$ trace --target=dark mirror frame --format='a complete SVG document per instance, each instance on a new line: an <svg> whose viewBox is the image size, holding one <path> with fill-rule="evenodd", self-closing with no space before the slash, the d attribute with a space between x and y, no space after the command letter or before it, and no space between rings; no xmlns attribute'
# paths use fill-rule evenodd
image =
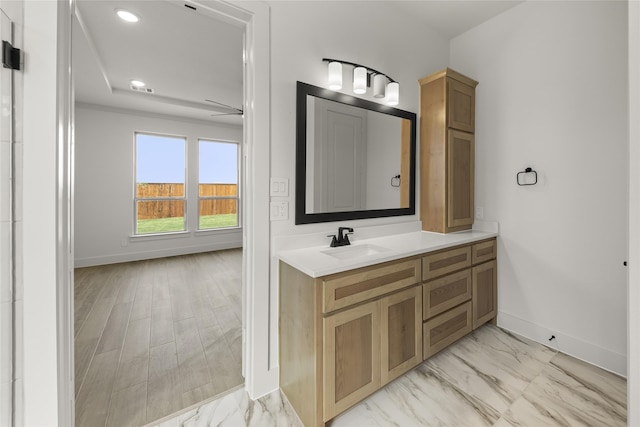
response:
<svg viewBox="0 0 640 427"><path fill-rule="evenodd" d="M297 81L296 150L296 162L295 221L296 225L304 224L385 217L409 215L415 215L416 146L416 114L359 98L354 97L327 89ZM307 107L307 95L386 114L410 120L410 160L409 207L405 208L378 209L368 210L314 213L306 213L306 155Z"/></svg>

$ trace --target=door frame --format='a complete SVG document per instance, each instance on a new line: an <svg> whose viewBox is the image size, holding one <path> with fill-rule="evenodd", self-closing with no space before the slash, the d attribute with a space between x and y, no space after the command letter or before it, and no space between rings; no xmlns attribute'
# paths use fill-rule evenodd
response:
<svg viewBox="0 0 640 427"><path fill-rule="evenodd" d="M278 368L269 369L269 305L263 302L269 300L270 223L269 218L269 186L270 164L261 160L270 158L270 38L269 5L259 1L186 0L180 3L187 2L211 15L245 26L244 50L245 54L244 89L243 172L246 185L243 219L243 243L246 248L243 259L243 374L245 378L245 387L251 398L255 399L276 389L278 385ZM71 63L71 27L76 0L58 1L57 26L57 88L56 137L57 141L56 178L56 247L58 392L58 424L73 426L75 422L74 384L73 307L74 234L73 223L74 191L73 182L74 160L74 99Z"/></svg>

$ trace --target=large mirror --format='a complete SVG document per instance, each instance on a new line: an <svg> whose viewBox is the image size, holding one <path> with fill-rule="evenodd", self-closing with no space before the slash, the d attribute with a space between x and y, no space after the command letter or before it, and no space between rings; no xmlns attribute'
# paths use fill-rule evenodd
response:
<svg viewBox="0 0 640 427"><path fill-rule="evenodd" d="M415 208L416 114L304 83L297 82L296 211L295 223L300 224L406 215L414 215Z"/></svg>

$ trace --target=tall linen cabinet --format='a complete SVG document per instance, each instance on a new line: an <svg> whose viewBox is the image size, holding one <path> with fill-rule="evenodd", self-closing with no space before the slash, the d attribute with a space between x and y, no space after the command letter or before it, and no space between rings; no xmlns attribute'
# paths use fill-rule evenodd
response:
<svg viewBox="0 0 640 427"><path fill-rule="evenodd" d="M420 86L420 158L421 218L423 230L444 233L466 230L472 227L474 216L474 175L475 149L474 145L475 119L475 88L478 82L451 69L447 68L419 80Z"/></svg>

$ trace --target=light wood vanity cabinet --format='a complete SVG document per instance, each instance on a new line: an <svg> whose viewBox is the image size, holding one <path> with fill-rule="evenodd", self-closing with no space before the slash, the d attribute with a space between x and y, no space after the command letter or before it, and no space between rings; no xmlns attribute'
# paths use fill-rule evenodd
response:
<svg viewBox="0 0 640 427"><path fill-rule="evenodd" d="M422 299L419 285L420 277L420 259L411 259L406 261L393 262L330 276L323 280L324 309L323 332L324 421L329 420L412 368L422 361L421 345L422 339L421 328ZM377 297L381 298L360 304Z"/></svg>
<svg viewBox="0 0 640 427"><path fill-rule="evenodd" d="M318 278L312 278L285 263L280 264L280 386L306 426L320 426L386 384L414 367L422 361L422 310L421 259L415 257L385 263Z"/></svg>
<svg viewBox="0 0 640 427"><path fill-rule="evenodd" d="M420 79L421 93L420 121L421 203L421 219L424 230L445 233L470 229L474 218L474 178L475 150L474 136L475 124L475 88L478 82L448 68Z"/></svg>
<svg viewBox="0 0 640 427"><path fill-rule="evenodd" d="M420 363L424 359L449 345L483 323L496 317L495 239L484 241L317 278L312 278L285 263L280 262L280 352L280 387L306 426L320 426Z"/></svg>
<svg viewBox="0 0 640 427"><path fill-rule="evenodd" d="M338 313L325 318L323 322L324 328L323 342L324 407L323 420L327 421L375 391L380 387L380 309L378 301L374 301Z"/></svg>
<svg viewBox="0 0 640 427"><path fill-rule="evenodd" d="M430 254L423 257L423 278L425 282L423 286L423 358L428 358L464 336L481 325L495 318L497 311L497 283L496 240L492 239L473 244Z"/></svg>
<svg viewBox="0 0 640 427"><path fill-rule="evenodd" d="M473 267L472 272L473 293L474 297L473 302L473 330L490 320L495 319L497 312L497 266L496 259Z"/></svg>
<svg viewBox="0 0 640 427"><path fill-rule="evenodd" d="M417 285L384 298L380 301L381 307L381 327L380 331L381 343L381 387L418 365L422 360L422 333L421 329L422 317L422 288Z"/></svg>

